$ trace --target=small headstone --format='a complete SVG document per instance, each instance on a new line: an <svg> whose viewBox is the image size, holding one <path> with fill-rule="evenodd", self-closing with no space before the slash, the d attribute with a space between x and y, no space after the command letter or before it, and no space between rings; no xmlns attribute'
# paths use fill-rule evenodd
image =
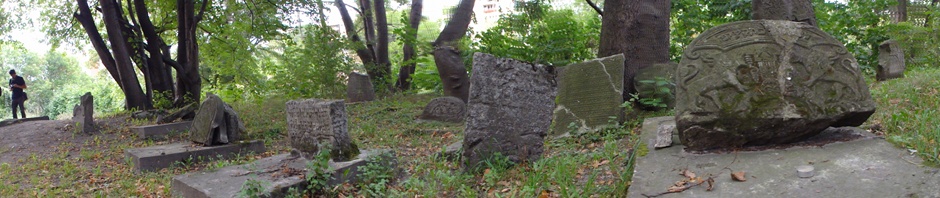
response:
<svg viewBox="0 0 940 198"><path fill-rule="evenodd" d="M288 137L290 141L290 146L304 157L308 159L313 159L316 154L328 144L330 147L332 156L334 161L346 161L359 154L358 147L352 142L347 130L347 123L345 103L341 100L332 100L307 99L303 100L294 100L286 103L287 113Z"/></svg>
<svg viewBox="0 0 940 198"><path fill-rule="evenodd" d="M84 133L94 133L96 128L93 116L94 110L94 106L93 97L90 92L86 92L83 96L80 97L80 104L78 104L74 107L72 121L81 127L81 131Z"/></svg>
<svg viewBox="0 0 940 198"><path fill-rule="evenodd" d="M815 15L814 9L811 0L752 0L752 20L785 20L797 22L803 22L818 28L818 24Z"/></svg>
<svg viewBox="0 0 940 198"><path fill-rule="evenodd" d="M374 88L370 79L368 75L354 72L350 72L348 76L349 77L347 85L347 97L346 102L359 102L370 101L375 100Z"/></svg>
<svg viewBox="0 0 940 198"><path fill-rule="evenodd" d="M551 135L559 135L571 132L578 133L593 132L608 126L619 124L623 118L623 78L622 74L624 67L624 58L622 54L611 56L574 64L563 67L558 70L558 92L556 100L557 104L553 112L553 121Z"/></svg>
<svg viewBox="0 0 940 198"><path fill-rule="evenodd" d="M660 109L664 108L669 109L674 108L675 104L675 74L679 64L672 62L666 63L659 63L652 65L654 66L640 69L634 81L637 91L640 106L649 109Z"/></svg>
<svg viewBox="0 0 940 198"><path fill-rule="evenodd" d="M550 68L541 65L533 64L505 58L497 58L492 55L480 53L474 54L470 91L468 102L468 115L463 146L465 162L469 170L477 170L483 161L491 159L498 153L516 163L527 161L534 161L540 158L543 148L544 137L550 128L556 92L556 86L553 73Z"/></svg>
<svg viewBox="0 0 940 198"><path fill-rule="evenodd" d="M883 81L890 79L899 78L904 78L904 72L906 69L904 54L898 42L894 40L888 40L880 44L879 49L879 60L876 75L876 80Z"/></svg>
<svg viewBox="0 0 940 198"><path fill-rule="evenodd" d="M467 104L460 99L452 96L448 96L446 97L441 97L431 100L424 108L422 114L418 118L422 120L430 120L446 122L454 122L456 123L463 122L466 116L467 110Z"/></svg>
<svg viewBox="0 0 940 198"><path fill-rule="evenodd" d="M230 143L240 140L240 133L245 132L245 127L234 111L229 105L224 103L219 97L213 94L207 94L206 100L200 105L193 122L193 126L190 130L190 138L193 142L200 143L206 146L210 146Z"/></svg>
<svg viewBox="0 0 940 198"><path fill-rule="evenodd" d="M865 122L875 111L875 104L853 54L849 53L842 43L815 27L798 22L762 20L734 22L710 29L697 37L686 49L678 71L676 113L677 127L681 142L686 145L688 150L699 150L790 143L816 135L828 127L857 126Z"/></svg>

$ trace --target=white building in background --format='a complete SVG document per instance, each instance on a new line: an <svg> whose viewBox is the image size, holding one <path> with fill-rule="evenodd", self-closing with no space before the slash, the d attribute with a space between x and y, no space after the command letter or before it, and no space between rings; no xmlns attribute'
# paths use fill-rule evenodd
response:
<svg viewBox="0 0 940 198"><path fill-rule="evenodd" d="M471 22L470 27L474 30L478 31L482 31L490 28L496 25L501 15L505 14L509 14L515 10L515 2L520 0L477 0L474 6L473 10L475 18L475 22Z"/></svg>

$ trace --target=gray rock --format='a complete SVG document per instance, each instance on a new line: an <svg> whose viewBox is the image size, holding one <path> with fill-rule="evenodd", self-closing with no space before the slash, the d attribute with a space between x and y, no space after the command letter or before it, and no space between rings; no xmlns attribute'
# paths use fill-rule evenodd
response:
<svg viewBox="0 0 940 198"><path fill-rule="evenodd" d="M493 158L498 153L514 162L534 161L540 158L543 148L543 139L550 127L555 95L556 91L553 72L548 67L504 58L497 58L489 54L475 53L474 59L468 103L469 115L468 115L463 146L466 167L470 170L478 170L478 166L484 161Z"/></svg>
<svg viewBox="0 0 940 198"><path fill-rule="evenodd" d="M659 125L656 130L657 135L656 136L654 147L656 149L669 147L672 146L673 142L672 138L674 133L676 129L676 125L674 124L666 124L664 125Z"/></svg>
<svg viewBox="0 0 940 198"><path fill-rule="evenodd" d="M349 77L347 85L347 97L346 102L358 102L371 101L375 100L375 95L373 86L370 78L368 75L359 73L352 72L347 76Z"/></svg>
<svg viewBox="0 0 940 198"><path fill-rule="evenodd" d="M801 140L817 134L828 127L857 126L866 121L875 110L875 105L854 56L837 40L815 27L798 22L765 20L735 22L713 28L700 35L686 49L678 71L676 118L680 140L690 150L699 150L785 143Z"/></svg>
<svg viewBox="0 0 940 198"><path fill-rule="evenodd" d="M334 161L346 161L359 154L358 147L352 142L347 130L347 123L345 103L341 100L332 100L306 99L304 100L294 100L286 103L287 113L288 137L291 147L308 159L314 159L314 157L322 148L330 149Z"/></svg>
<svg viewBox="0 0 940 198"><path fill-rule="evenodd" d="M558 89L551 130L551 136L559 135L569 132L581 133L597 131L605 127L618 124L622 121L624 112L621 106L623 102L623 75L618 75L624 72L624 58L622 54L612 56L606 57L569 65L558 69Z"/></svg>
<svg viewBox="0 0 940 198"><path fill-rule="evenodd" d="M675 108L675 74L679 64L673 62L653 64L653 66L640 69L634 81L637 91L640 106L645 108L654 110L663 108L670 109ZM654 99L658 102L653 102Z"/></svg>
<svg viewBox="0 0 940 198"><path fill-rule="evenodd" d="M244 126L240 119L230 105L224 103L219 97L213 94L207 94L206 100L200 105L193 122L192 128L190 130L190 140L208 146L224 144L240 140L241 136L240 134L246 131Z"/></svg>
<svg viewBox="0 0 940 198"><path fill-rule="evenodd" d="M875 78L880 81L897 78L903 78L906 69L905 60L905 55L898 42L894 40L887 40L879 45L879 60Z"/></svg>
<svg viewBox="0 0 940 198"><path fill-rule="evenodd" d="M803 22L818 28L818 24L815 15L814 9L811 0L752 0L752 19L757 20L785 20L797 22Z"/></svg>
<svg viewBox="0 0 940 198"><path fill-rule="evenodd" d="M83 96L80 97L80 104L78 104L74 107L73 112L72 122L78 124L75 126L81 127L81 131L84 133L91 133L95 132L96 128L93 116L94 112L94 106L93 97L90 92L86 92Z"/></svg>
<svg viewBox="0 0 940 198"><path fill-rule="evenodd" d="M440 97L432 100L424 107L422 114L418 118L422 120L430 120L446 122L452 122L456 123L463 122L467 113L467 104L460 99L452 96L445 97Z"/></svg>

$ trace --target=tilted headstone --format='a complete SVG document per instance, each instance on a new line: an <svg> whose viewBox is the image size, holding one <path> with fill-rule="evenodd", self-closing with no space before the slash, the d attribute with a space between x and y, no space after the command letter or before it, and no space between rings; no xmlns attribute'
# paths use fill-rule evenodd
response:
<svg viewBox="0 0 940 198"><path fill-rule="evenodd" d="M828 127L857 126L866 121L875 110L875 105L854 56L840 42L818 28L802 23L772 20L734 22L710 29L697 37L685 50L678 72L676 113L677 127L681 142L691 150L699 150L785 143L798 141L817 134Z"/></svg>
<svg viewBox="0 0 940 198"><path fill-rule="evenodd" d="M452 96L448 96L446 97L441 97L431 100L424 108L422 113L418 118L422 120L430 120L446 122L463 122L466 116L467 110L467 104L460 99Z"/></svg>
<svg viewBox="0 0 940 198"><path fill-rule="evenodd" d="M679 64L672 62L662 63L654 64L654 66L640 69L634 81L637 89L637 98L640 100L639 105L649 109L660 109L664 108L669 109L674 108L675 104L675 74Z"/></svg>
<svg viewBox="0 0 940 198"><path fill-rule="evenodd" d="M562 67L557 70L558 76L558 90L555 109L554 107L551 135L561 135L569 132L580 133L596 131L610 125L615 125L621 122L623 118L623 80L623 76L618 74L623 73L624 65L624 58L622 54L591 60Z"/></svg>
<svg viewBox="0 0 940 198"><path fill-rule="evenodd" d="M375 100L374 88L370 79L368 75L354 72L348 74L349 78L347 84L347 97L346 102L356 102L371 101Z"/></svg>
<svg viewBox="0 0 940 198"><path fill-rule="evenodd" d="M497 58L492 55L480 53L474 54L470 91L470 95L468 99L468 114L463 145L465 162L469 170L477 170L483 161L491 159L498 153L516 163L527 161L534 161L540 158L543 148L544 137L550 128L556 92L556 86L551 68L540 65L528 63L506 58Z"/></svg>
<svg viewBox="0 0 940 198"><path fill-rule="evenodd" d="M224 144L239 141L241 137L241 133L245 132L245 128L240 119L231 107L223 102L219 97L213 94L207 94L206 99L199 107L190 130L190 140L194 142L209 146Z"/></svg>
<svg viewBox="0 0 940 198"><path fill-rule="evenodd" d="M876 79L880 81L897 78L903 78L906 68L904 54L898 42L894 40L888 40L880 44L879 49L879 60L876 75Z"/></svg>
<svg viewBox="0 0 940 198"><path fill-rule="evenodd" d="M818 28L818 24L815 15L814 9L811 0L752 0L752 20L785 20L799 22L803 22Z"/></svg>
<svg viewBox="0 0 940 198"><path fill-rule="evenodd" d="M93 116L94 112L94 106L93 97L90 92L86 92L83 96L80 97L80 104L78 104L74 107L72 121L76 123L77 125L82 127L81 131L84 133L94 133L96 128Z"/></svg>
<svg viewBox="0 0 940 198"><path fill-rule="evenodd" d="M359 154L358 147L352 142L347 130L347 123L345 103L341 100L331 100L308 99L304 100L295 100L286 102L288 131L288 137L291 147L305 158L312 159L322 148L330 149L334 161L346 161Z"/></svg>

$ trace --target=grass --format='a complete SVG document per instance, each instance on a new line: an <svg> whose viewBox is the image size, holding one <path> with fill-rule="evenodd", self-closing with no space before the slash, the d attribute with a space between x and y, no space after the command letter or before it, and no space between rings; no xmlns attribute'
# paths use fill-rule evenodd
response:
<svg viewBox="0 0 940 198"><path fill-rule="evenodd" d="M326 194L337 196L365 196L379 192L389 197L622 197L627 193L632 177L633 159L644 153L642 146L636 146L639 121L648 117L668 115L669 112L640 113L628 115L633 119L620 127L570 138L546 140L542 159L528 164L508 165L506 161L495 159L487 162L484 171L478 175L462 171L459 159L452 160L436 157L447 145L462 140L464 125L435 122L416 122L415 118L420 114L424 104L439 95L429 94L404 95L398 94L374 102L347 104L350 135L362 149L395 149L399 164L408 177L398 181L387 181L387 171L376 169L370 177L379 179L367 185L349 185L326 189L334 191ZM149 196L170 197L170 181L174 175L246 163L275 154L288 152L284 106L287 98L271 97L255 101L243 101L232 103L248 129L247 138L264 140L270 152L236 157L236 159L184 164L152 173L134 174L123 157L125 149L164 144L184 139L187 134L180 134L169 141L140 141L125 127L106 128L98 135L83 142L72 143L66 142L53 146L56 152L50 156L33 155L18 161L17 165L0 164L0 197L84 197L99 196L106 197ZM940 107L940 69L917 69L909 72L907 78L871 84L872 95L878 104L878 110L866 125L900 147L912 149L929 164L936 165L940 162L938 149L940 117L936 116ZM125 120L133 125L152 124L149 120ZM110 117L126 117L128 113L114 113Z"/></svg>

